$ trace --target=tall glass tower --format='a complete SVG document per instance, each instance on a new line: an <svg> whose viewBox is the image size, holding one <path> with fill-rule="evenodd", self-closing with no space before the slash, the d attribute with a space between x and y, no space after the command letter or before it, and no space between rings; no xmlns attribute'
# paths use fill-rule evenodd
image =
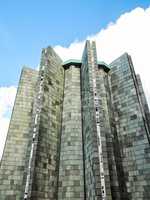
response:
<svg viewBox="0 0 150 200"><path fill-rule="evenodd" d="M19 84L3 154L0 166L0 199L3 200L136 200L150 200L150 114L139 75L136 75L134 69L131 58L127 53L124 54L109 65L101 61L97 61L96 47L95 42L86 41L85 48L81 60L69 60L63 63L59 57L51 47L43 49L39 71L27 68L23 68Z"/></svg>

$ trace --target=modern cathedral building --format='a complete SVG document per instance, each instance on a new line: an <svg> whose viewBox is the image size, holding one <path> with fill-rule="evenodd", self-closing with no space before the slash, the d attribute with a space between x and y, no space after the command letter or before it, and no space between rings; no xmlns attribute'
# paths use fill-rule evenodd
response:
<svg viewBox="0 0 150 200"><path fill-rule="evenodd" d="M140 79L135 73L131 58L127 53L124 54L109 65L102 62L97 61L96 48L95 43L87 41L83 53L82 60L69 60L63 63L60 58L51 47L43 49L40 67L39 71L27 68L23 68L19 84L14 107L1 163L0 174L0 200L91 200L150 200L150 114Z"/></svg>

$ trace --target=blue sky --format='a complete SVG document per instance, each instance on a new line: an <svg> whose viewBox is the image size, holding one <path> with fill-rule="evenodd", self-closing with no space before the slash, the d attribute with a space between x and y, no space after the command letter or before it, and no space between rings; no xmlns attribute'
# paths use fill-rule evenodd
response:
<svg viewBox="0 0 150 200"><path fill-rule="evenodd" d="M147 8L150 4L149 0L124 0L126 1L118 0L66 0L60 1L56 0L54 1L50 0L36 1L35 0L29 1L6 0L0 2L0 67L1 71L0 76L0 86L17 85L21 69L23 65L28 65L34 68L39 64L41 49L49 45L53 46L58 45L67 46L75 40L83 40L89 35L95 34L110 23L115 21L120 15L137 7Z"/></svg>

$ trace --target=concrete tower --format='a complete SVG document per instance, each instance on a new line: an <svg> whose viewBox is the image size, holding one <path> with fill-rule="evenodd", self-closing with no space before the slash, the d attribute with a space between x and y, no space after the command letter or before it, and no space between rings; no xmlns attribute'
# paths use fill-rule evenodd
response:
<svg viewBox="0 0 150 200"><path fill-rule="evenodd" d="M81 60L69 60L63 63L59 57L51 47L42 50L42 56L39 71L23 68L19 84L13 111L0 167L0 199L4 200L114 200L150 200L150 194L150 114L139 75L136 75L134 69L131 58L127 53L124 54L109 65L103 62L97 61L96 48L95 42L87 41L85 47Z"/></svg>

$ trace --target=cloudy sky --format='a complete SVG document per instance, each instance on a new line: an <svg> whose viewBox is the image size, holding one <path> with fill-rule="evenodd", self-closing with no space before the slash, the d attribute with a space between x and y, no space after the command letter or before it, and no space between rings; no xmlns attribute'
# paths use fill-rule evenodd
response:
<svg viewBox="0 0 150 200"><path fill-rule="evenodd" d="M104 61L108 64L123 53L128 52L132 57L136 72L140 74L149 105L150 105L150 49L150 2L145 0L141 1L127 0L123 2L119 0L109 1L111 0L95 0L91 1L83 0L82 1L78 0L74 1L68 0L51 2L47 0L38 2L33 0L32 2L20 3L20 1L14 0L12 4L6 0L5 2L1 4L0 21L0 67L1 71L0 76L0 157L1 157L4 145L12 109L15 97L21 69L24 64L32 67L33 68L37 68L40 58L41 49L49 45L53 46L55 50L64 61L71 58L81 58L83 48L86 39L95 40L97 45L97 49L98 59Z"/></svg>

